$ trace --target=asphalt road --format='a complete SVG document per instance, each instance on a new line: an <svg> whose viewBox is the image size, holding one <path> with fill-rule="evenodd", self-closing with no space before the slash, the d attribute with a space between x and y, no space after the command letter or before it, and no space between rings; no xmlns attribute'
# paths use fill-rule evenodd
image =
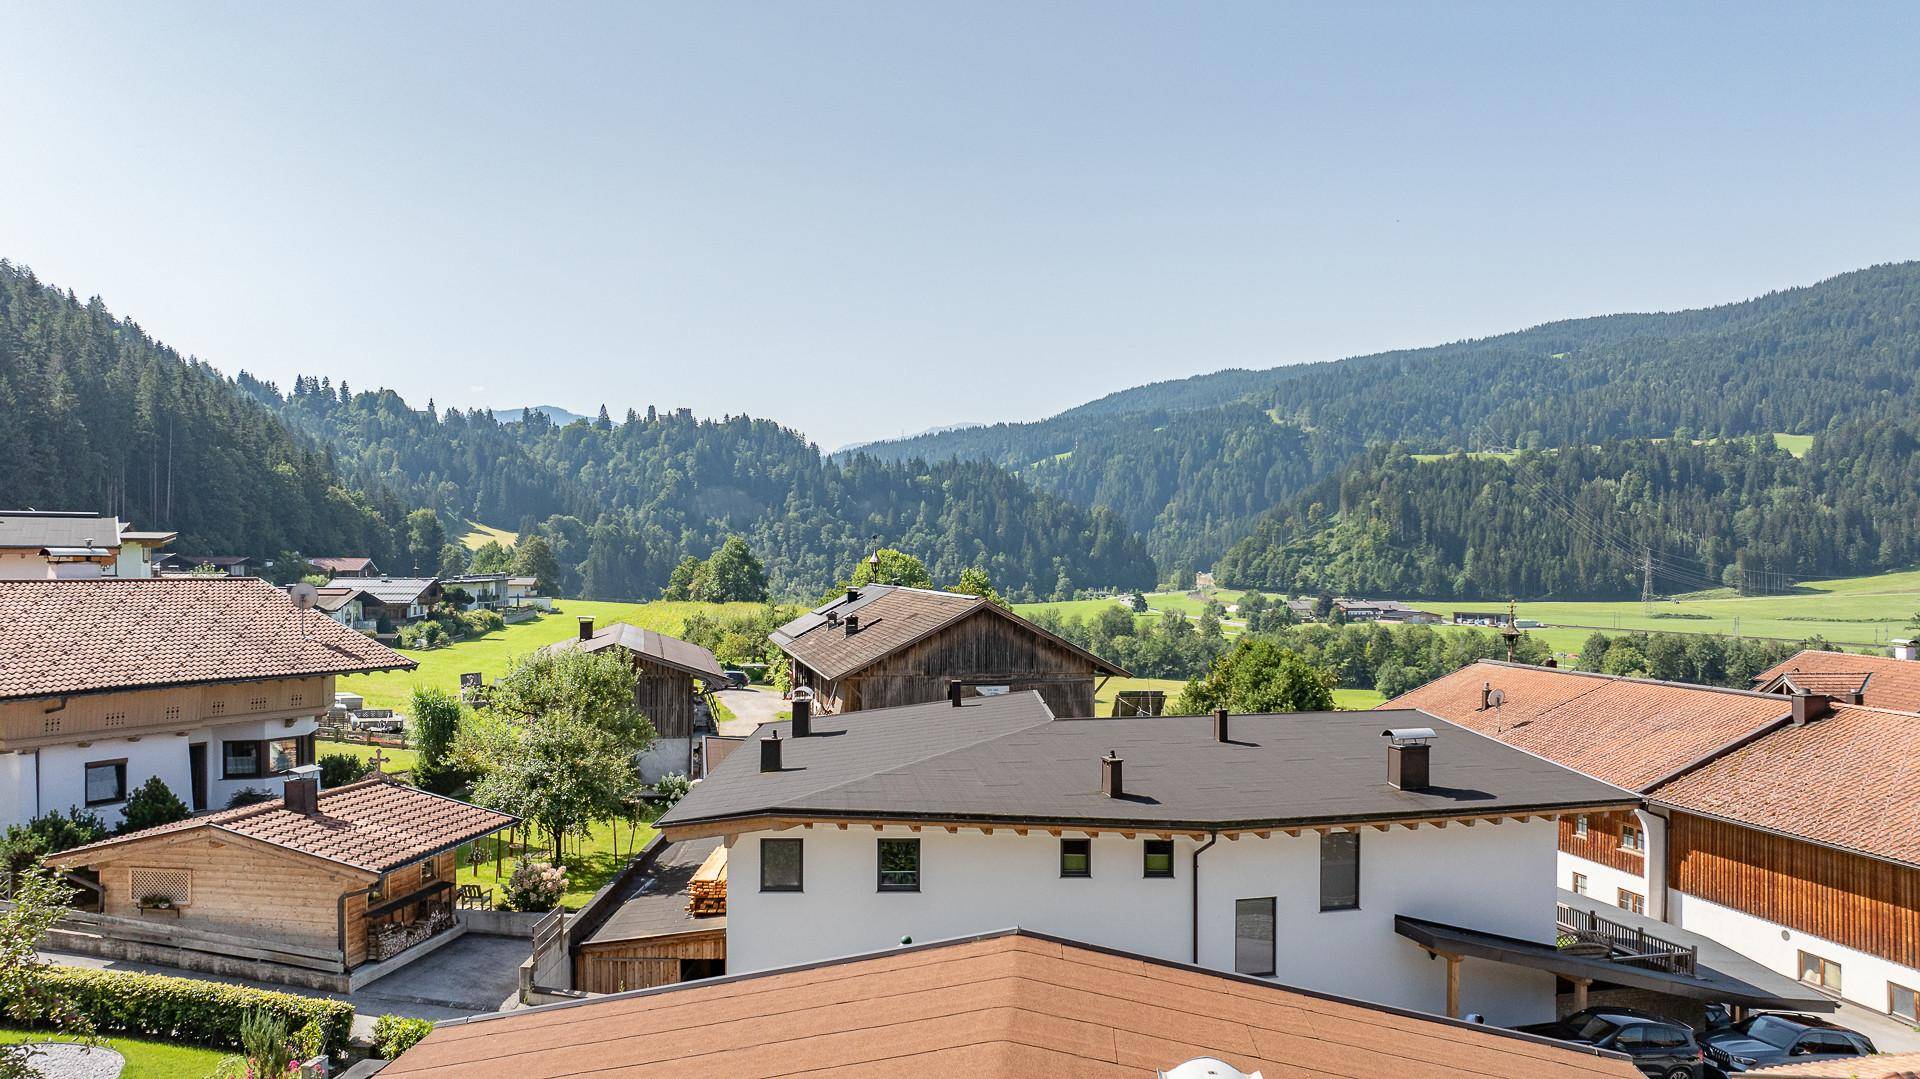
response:
<svg viewBox="0 0 1920 1079"><path fill-rule="evenodd" d="M721 690L717 695L721 703L735 714L735 719L718 724L722 735L741 736L750 735L760 724L776 720L776 713L789 710L790 706L777 692L762 687L746 687Z"/></svg>

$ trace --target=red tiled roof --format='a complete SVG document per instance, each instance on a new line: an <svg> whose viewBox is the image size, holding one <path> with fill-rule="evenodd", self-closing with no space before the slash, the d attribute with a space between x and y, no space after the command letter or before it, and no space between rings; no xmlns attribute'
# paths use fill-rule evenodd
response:
<svg viewBox="0 0 1920 1079"><path fill-rule="evenodd" d="M1641 792L1708 755L1783 719L1791 706L1778 696L1483 660L1402 695L1380 708L1416 708L1619 786ZM1482 689L1487 683L1506 697L1499 709L1482 709Z"/></svg>
<svg viewBox="0 0 1920 1079"><path fill-rule="evenodd" d="M121 845L199 828L212 828L369 872L383 873L514 824L518 818L378 777L319 792L318 813L311 816L286 808L281 800L238 807L122 835L52 855L47 861L64 865L87 865L91 856Z"/></svg>
<svg viewBox="0 0 1920 1079"><path fill-rule="evenodd" d="M1653 800L1676 807L1880 857L1920 865L1920 754L1913 753L1912 740L1920 715L1838 704L1828 716L1797 726L1784 726L1653 791Z"/></svg>
<svg viewBox="0 0 1920 1079"><path fill-rule="evenodd" d="M1920 1052L1907 1052L1858 1057L1836 1058L1758 1068L1745 1072L1742 1076L1763 1076L1767 1079L1920 1079Z"/></svg>
<svg viewBox="0 0 1920 1079"><path fill-rule="evenodd" d="M370 557L350 556L323 556L310 558L305 561L315 567L335 573L364 571L374 563Z"/></svg>
<svg viewBox="0 0 1920 1079"><path fill-rule="evenodd" d="M1885 657L1812 650L1805 650L1756 677L1755 684L1764 689L1775 689L1774 683L1784 677L1805 692L1839 694L1858 689L1864 692L1862 703L1870 707L1920 712L1920 662Z"/></svg>
<svg viewBox="0 0 1920 1079"><path fill-rule="evenodd" d="M972 1079L1146 1079L1198 1056L1218 1057L1241 1071L1276 1077L1387 1076L1415 1079L1462 1075L1524 1079L1633 1079L1640 1074L1628 1060L1485 1026L1472 1025L1100 949L1017 930L823 963L445 1023L383 1070L383 1079L511 1075L518 1079L597 1076L749 1079L777 1075L968 1077Z"/></svg>
<svg viewBox="0 0 1920 1079"><path fill-rule="evenodd" d="M283 592L258 578L192 577L184 578L0 581L0 700L107 690L413 668L415 662L318 612L299 612Z"/></svg>

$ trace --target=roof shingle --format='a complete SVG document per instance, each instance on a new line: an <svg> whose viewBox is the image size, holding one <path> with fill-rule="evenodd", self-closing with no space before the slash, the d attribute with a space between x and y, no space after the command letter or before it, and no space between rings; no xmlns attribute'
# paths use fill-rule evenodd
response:
<svg viewBox="0 0 1920 1079"><path fill-rule="evenodd" d="M727 677L717 658L706 648L683 640L626 623L615 623L596 632L584 641L574 637L546 646L551 651L580 649L591 652L617 647L638 655L649 661L705 680L711 688L726 685Z"/></svg>
<svg viewBox="0 0 1920 1079"><path fill-rule="evenodd" d="M256 578L194 577L180 578L0 581L0 668L0 700L160 686L413 668L415 662L318 612L300 612L280 589Z"/></svg>
<svg viewBox="0 0 1920 1079"><path fill-rule="evenodd" d="M1871 707L1920 712L1920 662L1885 657L1813 650L1804 650L1756 677L1755 685L1765 687L1783 676L1803 691L1836 695L1856 690L1863 691L1862 704Z"/></svg>

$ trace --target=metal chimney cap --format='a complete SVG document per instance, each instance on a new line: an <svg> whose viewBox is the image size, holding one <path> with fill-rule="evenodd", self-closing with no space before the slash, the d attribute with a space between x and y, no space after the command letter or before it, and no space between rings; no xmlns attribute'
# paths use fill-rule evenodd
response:
<svg viewBox="0 0 1920 1079"><path fill-rule="evenodd" d="M1431 727L1420 727L1416 728L1393 728L1382 731L1382 736L1391 739L1391 744L1396 746L1419 745L1429 744L1437 738L1437 732Z"/></svg>

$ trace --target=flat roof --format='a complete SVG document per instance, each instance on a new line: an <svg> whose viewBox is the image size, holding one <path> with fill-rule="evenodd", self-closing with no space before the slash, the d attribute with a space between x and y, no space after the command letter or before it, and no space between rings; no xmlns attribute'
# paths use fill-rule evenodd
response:
<svg viewBox="0 0 1920 1079"><path fill-rule="evenodd" d="M629 884L619 906L600 927L579 943L586 944L608 943L694 932L725 930L726 916L693 917L686 909L689 901L688 884L707 858L722 842L718 836L685 841L664 844L650 856L650 866Z"/></svg>

